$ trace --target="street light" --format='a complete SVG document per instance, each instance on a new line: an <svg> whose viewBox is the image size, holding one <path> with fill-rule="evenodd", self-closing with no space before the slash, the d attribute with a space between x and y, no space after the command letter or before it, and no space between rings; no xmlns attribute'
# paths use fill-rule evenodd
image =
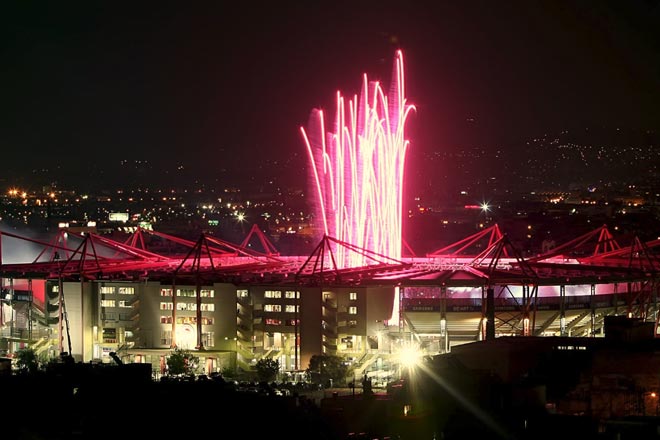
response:
<svg viewBox="0 0 660 440"><path fill-rule="evenodd" d="M658 416L659 411L660 407L660 403L658 397L658 393L654 391L649 391L651 392L646 392L642 393L642 415L645 416L647 415L647 407L654 408L655 416ZM648 401L649 405L646 405Z"/></svg>

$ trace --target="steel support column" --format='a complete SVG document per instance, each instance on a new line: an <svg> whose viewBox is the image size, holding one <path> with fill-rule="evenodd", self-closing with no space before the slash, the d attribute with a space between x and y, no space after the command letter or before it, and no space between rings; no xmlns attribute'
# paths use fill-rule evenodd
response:
<svg viewBox="0 0 660 440"><path fill-rule="evenodd" d="M560 291L559 289L560 297L560 336L567 336L566 320L565 313L566 304L565 303L566 299L565 290L565 285L560 285Z"/></svg>
<svg viewBox="0 0 660 440"><path fill-rule="evenodd" d="M203 340L202 333L202 313L201 289L201 282L197 276L196 289L196 318L197 340L196 349L200 350L204 350Z"/></svg>
<svg viewBox="0 0 660 440"><path fill-rule="evenodd" d="M172 318L171 331L171 348L176 348L177 344L176 339L176 312L177 308L176 297L176 283L177 282L173 281L171 294L172 296L172 309L171 314Z"/></svg>
<svg viewBox="0 0 660 440"><path fill-rule="evenodd" d="M490 285L486 290L487 295L486 296L486 340L491 340L495 339L495 317L494 294L494 288Z"/></svg>
<svg viewBox="0 0 660 440"><path fill-rule="evenodd" d="M594 284L590 284L590 304L591 308L590 319L590 324L591 328L590 332L590 336L595 336L596 330L596 299L595 297L596 289Z"/></svg>

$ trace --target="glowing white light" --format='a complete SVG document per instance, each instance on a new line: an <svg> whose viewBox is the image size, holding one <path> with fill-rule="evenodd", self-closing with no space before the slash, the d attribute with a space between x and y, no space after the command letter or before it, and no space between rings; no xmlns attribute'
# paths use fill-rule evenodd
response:
<svg viewBox="0 0 660 440"><path fill-rule="evenodd" d="M180 348L187 349L191 349L195 347L196 341L196 327L190 324L183 324L176 327L176 338L177 344Z"/></svg>
<svg viewBox="0 0 660 440"><path fill-rule="evenodd" d="M421 361L423 354L422 350L420 349L418 345L411 343L402 346L398 354L399 364L404 368L412 368L418 365Z"/></svg>

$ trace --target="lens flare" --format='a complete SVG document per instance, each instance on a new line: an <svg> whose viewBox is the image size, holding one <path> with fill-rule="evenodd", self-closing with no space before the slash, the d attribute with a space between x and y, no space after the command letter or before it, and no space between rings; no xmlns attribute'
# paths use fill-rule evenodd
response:
<svg viewBox="0 0 660 440"><path fill-rule="evenodd" d="M311 171L317 198L317 217L322 224L318 225L324 234L355 246L397 259L401 258L402 242L402 207L405 158L409 143L405 138L405 123L414 106L407 104L405 96L403 54L397 51L389 97L385 94L379 82L369 81L365 73L359 100L356 94L351 100L346 100L339 91L336 96L336 113L334 131L326 133L324 113L319 109L313 109L307 131L300 127L311 162ZM337 246L333 249L338 267L355 267L368 264L366 256L349 250L341 246Z"/></svg>
<svg viewBox="0 0 660 440"><path fill-rule="evenodd" d="M401 347L398 353L398 360L402 368L411 369L419 365L422 361L424 352L417 344L408 343Z"/></svg>

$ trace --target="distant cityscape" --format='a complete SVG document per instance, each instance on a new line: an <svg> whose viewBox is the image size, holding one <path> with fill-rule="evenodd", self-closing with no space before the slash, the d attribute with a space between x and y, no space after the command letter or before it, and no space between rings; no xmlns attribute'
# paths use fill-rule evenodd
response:
<svg viewBox="0 0 660 440"><path fill-rule="evenodd" d="M406 219L403 236L409 252L423 255L497 222L524 254L538 253L546 240L557 243L606 224L623 238L637 236L645 240L658 238L660 231L655 225L660 207L660 154L658 134L652 131L592 130L577 133L566 131L529 140L522 151L474 147L460 151L440 150L416 156L413 148L406 189ZM170 169L160 168L146 160L107 161L73 173L61 165L32 170L30 174L18 176L7 174L0 182L4 189L0 198L0 217L4 228L46 232L65 225L70 228L94 226L99 232L110 233L114 229L142 226L193 238L202 232L240 243L255 223L271 237L282 254L306 254L312 250L320 236L314 228L303 155L294 155L281 160L251 161L231 167L220 167L211 174L196 175L193 167L180 164Z"/></svg>
<svg viewBox="0 0 660 440"><path fill-rule="evenodd" d="M139 353L106 374L118 393L109 402L117 406L132 387L144 395L179 399L196 389L195 398L207 409L221 401L233 402L222 420L248 423L246 407L270 416L271 423L294 415L287 435L304 439L319 432L327 439L372 438L439 438L492 435L496 438L553 438L568 431L582 438L630 438L658 438L639 436L640 430L657 430L657 363L648 361L658 352L655 323L619 316L608 316L607 338L566 336L545 338L510 336L453 346L452 350L421 363L428 376L403 376L375 396L350 384L292 396L264 397L221 388L217 379L176 383L129 380L125 366L156 363L156 355ZM404 256L422 256L496 224L524 256L532 256L606 224L623 247L636 237L643 242L660 237L660 183L657 178L660 158L651 133L644 143L596 147L563 133L560 137L532 139L524 153L474 148L460 152L439 151L417 158L406 199ZM97 165L62 180L68 173L43 169L13 180L6 175L0 195L0 229L48 241L58 229L111 235L146 228L194 240L202 233L240 244L255 224L270 238L282 255L309 255L320 240L306 184L303 157L295 156L284 162L266 160L223 171L207 182L183 165L167 170L137 159ZM237 287L206 289L204 317L190 306L194 297L182 295L178 308L163 300L169 288L152 279L153 289L127 304L126 295L148 282L98 282L101 344L118 344L116 334L133 334L123 327L139 303L144 317L153 309L155 328L199 322L217 326L218 343L203 343L210 349L239 355L240 326L235 337L220 338L221 323L244 319L234 304L221 308L220 298L231 297ZM63 374L64 383L55 382L70 400L68 407L82 407L70 421L57 428L54 434L95 432L100 416L92 409L105 390L81 372L104 363L72 365L81 385ZM258 338L264 350L272 350L269 329L279 329L284 321L271 317L263 320L266 332ZM277 310L266 286L258 313L291 313L286 306ZM596 308L577 303L580 315L573 322L596 322ZM434 312L433 322L442 327L439 309L419 311L411 304L408 317ZM25 262L19 254L3 246L3 263ZM48 437L53 428L43 423L29 427ZM54 381L47 376L36 376L34 390ZM353 340L336 333L335 339L347 350ZM435 378L444 377L457 391L446 389ZM349 303L359 297L353 290L343 293ZM135 432L162 432L146 424ZM63 284L63 292L81 285L76 281ZM538 354L521 357L515 346ZM8 382L8 386L25 389L25 381ZM515 366L500 371L485 364ZM205 365L209 368L212 351L206 351ZM458 326L449 330L458 342ZM618 417L636 416L635 424ZM365 314L364 322L381 323ZM155 419L155 408L145 413ZM158 339L164 347L172 340ZM138 351L154 343L137 345Z"/></svg>

